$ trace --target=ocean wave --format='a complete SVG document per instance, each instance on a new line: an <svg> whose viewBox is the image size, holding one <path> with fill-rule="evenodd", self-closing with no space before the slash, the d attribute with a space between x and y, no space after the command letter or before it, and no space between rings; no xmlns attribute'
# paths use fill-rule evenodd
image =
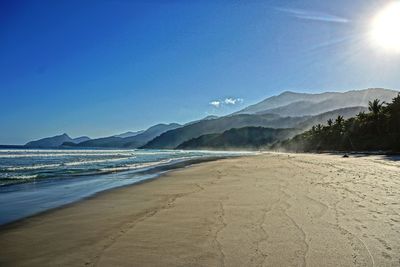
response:
<svg viewBox="0 0 400 267"><path fill-rule="evenodd" d="M0 152L0 158L20 158L41 157L56 157L77 156L115 156L126 157L135 156L135 154L133 153L36 153L16 154L1 154Z"/></svg>
<svg viewBox="0 0 400 267"><path fill-rule="evenodd" d="M202 154L246 154L249 152L241 151L228 151L230 152L222 151L211 151L203 150L205 151L177 150L166 150L162 151L158 150L153 150L149 151L143 150L66 150L4 150L0 150L0 158L15 158L46 157L56 157L79 156L83 157L88 156L113 156L126 157L148 155L166 155L187 154L199 153Z"/></svg>
<svg viewBox="0 0 400 267"><path fill-rule="evenodd" d="M18 175L14 176L2 177L0 180L29 180L34 179L39 177L40 176L36 174L34 175Z"/></svg>
<svg viewBox="0 0 400 267"><path fill-rule="evenodd" d="M104 168L100 169L101 171L108 172L115 172L133 170L138 169L151 167L155 166L169 163L174 161L189 160L195 158L200 158L197 156L191 156L193 157L188 157L172 158L153 162L139 163L129 164L122 166L116 167Z"/></svg>
<svg viewBox="0 0 400 267"><path fill-rule="evenodd" d="M50 164L41 164L26 166L20 166L10 167L0 168L1 171L25 171L36 170L61 167L66 166L75 166L91 164L97 163L116 162L129 159L133 159L137 157L126 157L124 158L118 158L90 160L76 161L64 163Z"/></svg>
<svg viewBox="0 0 400 267"><path fill-rule="evenodd" d="M165 150L161 151L155 150L38 150L0 150L0 186L2 183L8 184L28 182L35 179L62 178L80 176L96 175L121 172L140 172L167 167L171 164L178 164L182 161L217 155L225 156L231 154L239 154L234 152L228 152L224 153L213 151L207 151L201 152L197 151ZM9 159L1 159L5 157L9 157ZM18 158L23 156L23 160Z"/></svg>
<svg viewBox="0 0 400 267"><path fill-rule="evenodd" d="M77 150L69 149L0 149L0 153L66 153L64 152L73 153L78 153L87 152L91 153L106 152L110 153L127 152L133 152L138 150L136 149L85 149L75 149Z"/></svg>
<svg viewBox="0 0 400 267"><path fill-rule="evenodd" d="M0 170L9 171L18 171L33 170L49 168L52 168L60 166L60 164L37 164L39 165L23 166L9 167L1 168Z"/></svg>
<svg viewBox="0 0 400 267"><path fill-rule="evenodd" d="M83 165L97 163L111 162L115 162L124 160L131 159L129 160L136 158L135 156L131 157L121 158L103 159L93 160L80 161L70 162L62 164L59 165L64 166L72 166Z"/></svg>
<svg viewBox="0 0 400 267"><path fill-rule="evenodd" d="M71 172L72 170L64 173L61 169L55 173L42 174L22 175L24 174L19 175L15 173L6 173L6 176L0 177L0 186L2 183L1 181L8 183L7 181L17 180L22 181L26 180L27 181L35 179L56 177L75 176L90 175L97 174L114 173L128 171L143 169L154 167L171 163L176 162L197 158L201 158L201 156L189 156L185 157L180 157L165 159L157 161L151 162L135 163L123 165L121 166L101 168L82 171ZM41 165L30 166L20 167L12 167L13 170L18 171L29 170L33 170L42 168L57 167L62 164L43 164ZM84 162L74 162L69 164L87 163L90 161Z"/></svg>
<svg viewBox="0 0 400 267"><path fill-rule="evenodd" d="M0 178L0 185L2 181L8 181L17 180L21 181L26 180L30 180L42 178L61 177L69 176L70 177L75 176L90 175L97 174L114 173L132 170L147 168L153 167L169 163L173 161L178 161L180 160L194 158L192 157L183 158L168 159L152 162L138 163L128 164L121 166L88 170L72 172L71 171L65 172L61 170L56 173L48 174L45 175L41 174L24 175L20 175L13 173L6 173L6 175ZM28 166L32 171L35 166ZM47 165L43 165L41 166L37 166L39 168ZM15 169L21 171L20 167Z"/></svg>

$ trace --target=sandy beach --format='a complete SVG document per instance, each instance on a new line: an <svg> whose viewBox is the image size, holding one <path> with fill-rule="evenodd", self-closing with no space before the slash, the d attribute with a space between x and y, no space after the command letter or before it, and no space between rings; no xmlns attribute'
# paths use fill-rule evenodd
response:
<svg viewBox="0 0 400 267"><path fill-rule="evenodd" d="M6 266L400 266L400 163L375 156L342 158L338 155L290 154L263 154L261 155L227 159L204 163L171 172L153 181L104 192L83 201L0 228L0 266Z"/></svg>

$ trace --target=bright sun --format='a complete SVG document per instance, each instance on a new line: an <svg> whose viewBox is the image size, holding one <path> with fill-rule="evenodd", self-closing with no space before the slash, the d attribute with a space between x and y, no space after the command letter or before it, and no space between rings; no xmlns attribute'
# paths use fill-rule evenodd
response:
<svg viewBox="0 0 400 267"><path fill-rule="evenodd" d="M385 7L382 11L377 14L372 23L371 36L374 42L389 51L400 53L400 0L392 3Z"/></svg>

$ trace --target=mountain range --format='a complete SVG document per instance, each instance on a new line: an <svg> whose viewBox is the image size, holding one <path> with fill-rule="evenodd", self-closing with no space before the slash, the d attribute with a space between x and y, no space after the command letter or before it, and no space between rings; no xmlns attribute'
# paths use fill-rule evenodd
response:
<svg viewBox="0 0 400 267"><path fill-rule="evenodd" d="M172 149L189 140L195 138L208 134L221 133L233 128L254 127L281 128L294 128L303 130L317 123L324 123L327 119L336 117L339 115L343 116L347 118L355 115L361 111L365 111L366 107L352 107L348 108L344 108L313 116L285 117L275 114L239 114L222 117L217 119L202 121L188 125L166 132L155 138L142 147L140 148L153 149Z"/></svg>
<svg viewBox="0 0 400 267"><path fill-rule="evenodd" d="M367 110L368 102L377 99L388 102L400 93L393 90L378 88L371 89L355 90L344 92L329 92L316 94L291 92L287 91L275 96L270 97L256 104L247 107L237 112L221 117L211 116L181 125L176 123L155 125L144 131L130 132L103 138L91 139L85 137L72 139L66 134L39 140L26 144L27 147L54 147L61 146L66 147L133 148L160 149L175 149L191 139L197 139L197 143L201 143L205 140L210 140L210 135L198 140L202 135L221 134L235 128L257 127L274 128L290 128L294 131L305 130L318 123L324 123L330 118L334 118L339 115L348 118ZM226 134L232 135L233 131ZM218 138L226 137L225 134Z"/></svg>
<svg viewBox="0 0 400 267"><path fill-rule="evenodd" d="M28 142L25 146L25 147L34 148L55 148L60 146L64 143L68 142L69 143L76 144L90 140L90 138L86 136L79 137L74 139L69 136L65 133L64 134L52 137L44 138L39 140Z"/></svg>
<svg viewBox="0 0 400 267"><path fill-rule="evenodd" d="M238 129L234 128L221 133L203 135L197 138L191 139L179 145L176 149L190 149L195 150L201 149L212 150L216 149L220 150L241 149L260 149L279 140L284 140L293 136L299 132L294 129L279 129L259 127L245 127Z"/></svg>
<svg viewBox="0 0 400 267"><path fill-rule="evenodd" d="M369 88L371 89L355 90L344 92L328 92L316 94L291 92L287 91L279 95L268 98L254 105L245 108L235 113L236 114L277 114L283 116L293 116L316 115L329 111L349 107L362 106L367 107L369 101L376 99L386 102L389 102L400 92L392 90L380 88Z"/></svg>
<svg viewBox="0 0 400 267"><path fill-rule="evenodd" d="M400 92L392 90L377 88L373 89L357 90L341 93L335 92L329 93L313 94L289 92L285 92L277 96L273 96L233 114L215 119L193 123L171 131L165 132L148 143L141 148L156 149L172 149L189 140L206 134L221 133L233 128L251 127L286 128L293 128L305 130L315 124L320 123L325 123L327 119L336 117L340 115L346 118L354 116L360 112L365 111L369 101L377 98L383 101L389 101Z"/></svg>
<svg viewBox="0 0 400 267"><path fill-rule="evenodd" d="M63 146L82 147L86 147L95 148L99 147L116 148L137 148L144 145L148 142L166 131L173 130L182 126L182 125L175 123L171 123L169 124L158 124L153 126L142 132L132 136L126 137L118 137L114 136L89 140L78 144L64 143Z"/></svg>
<svg viewBox="0 0 400 267"><path fill-rule="evenodd" d="M123 138L131 137L135 136L144 132L144 130L139 130L141 131L134 131L136 132L129 131L122 133L123 134L114 135L114 137L118 137Z"/></svg>

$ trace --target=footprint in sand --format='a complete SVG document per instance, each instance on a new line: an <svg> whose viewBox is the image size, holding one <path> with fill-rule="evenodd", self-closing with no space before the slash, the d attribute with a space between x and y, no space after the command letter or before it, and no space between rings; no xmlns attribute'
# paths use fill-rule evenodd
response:
<svg viewBox="0 0 400 267"><path fill-rule="evenodd" d="M376 240L377 240L387 249L385 250L390 250L388 251L392 250L392 249L386 241L380 238L376 238Z"/></svg>
<svg viewBox="0 0 400 267"><path fill-rule="evenodd" d="M392 258L388 253L384 252L382 252L382 256L387 259L391 259Z"/></svg>

